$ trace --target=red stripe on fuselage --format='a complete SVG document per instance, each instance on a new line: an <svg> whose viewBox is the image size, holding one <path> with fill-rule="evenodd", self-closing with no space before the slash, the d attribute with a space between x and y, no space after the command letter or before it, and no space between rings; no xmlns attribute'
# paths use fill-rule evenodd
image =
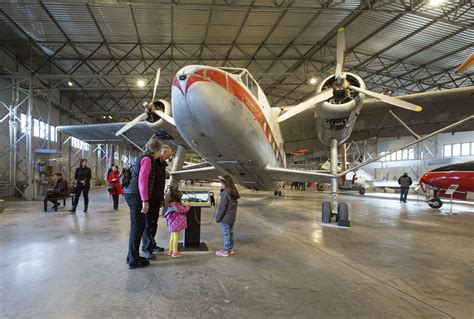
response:
<svg viewBox="0 0 474 319"><path fill-rule="evenodd" d="M177 87L181 92L184 96L184 93L182 89L178 80L178 78L176 75L173 80L172 85L173 86Z"/></svg>
<svg viewBox="0 0 474 319"><path fill-rule="evenodd" d="M280 155L280 150L276 144L275 139L268 123L265 118L263 113L258 103L252 95L246 91L242 83L236 80L225 72L216 70L204 69L198 70L188 77L186 84L186 92L188 91L192 84L201 81L211 82L217 84L225 89L236 98L244 104L253 115L259 124L265 136L268 136L269 143L272 148L277 159L281 164L282 158Z"/></svg>

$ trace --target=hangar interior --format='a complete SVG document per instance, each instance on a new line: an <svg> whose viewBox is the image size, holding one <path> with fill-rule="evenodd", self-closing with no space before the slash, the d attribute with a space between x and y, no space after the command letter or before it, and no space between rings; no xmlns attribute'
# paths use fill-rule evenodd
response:
<svg viewBox="0 0 474 319"><path fill-rule="evenodd" d="M82 216L66 221L57 216L42 219L30 201L44 198L54 172L61 172L70 183L81 158L88 159L96 189L92 199L98 201L97 212L106 211L103 189L105 174L111 162L126 167L141 153L136 146L126 141L115 143L85 141L58 131L57 126L129 122L144 111L144 103L151 100L156 73L159 68L161 75L156 97L170 101L173 76L184 66L193 64L247 69L262 89L272 107L283 108L295 105L313 96L317 85L336 70L337 30L344 25L346 37L345 69L360 76L370 90L389 96L473 87L474 68L457 74L453 70L474 52L474 9L472 1L379 0L319 1L297 0L231 0L31 1L0 1L0 198L5 200L6 212L0 215L0 241L7 243L0 251L13 256L12 263L2 262L8 271L0 277L11 291L0 302L6 317L27 317L38 310L38 317L100 317L115 311L118 317L137 317L155 312L139 296L148 279L161 280L160 267L134 278L121 271L116 288L98 254L88 252L79 258L80 252L62 245L90 240L92 250L100 249L101 239L107 240L106 249L111 253L102 260L117 267L124 253L110 242L115 241L126 247L127 216L125 200L121 207L121 218L102 216L94 221ZM463 204L454 209L458 216L440 220L418 207L399 208L393 204L374 203L367 199L349 199L350 206L364 213L355 218L355 227L370 227L369 233L358 232L338 242L345 234L312 224L306 238L296 236L301 223L311 223L320 207L320 197L313 204L313 190L298 194L287 190L288 196L278 203L272 203L261 193L244 191L241 240L248 249L242 256L253 274L246 279L244 266L234 261L228 266L238 275L227 282L209 283L201 277L225 274L217 265L190 257L198 266L188 282L184 273L193 271L192 265L186 263L180 272L178 263L167 263L165 288L144 288L148 297L165 296L156 303L168 312L167 317L239 317L239 312L250 317L370 317L471 317L474 311L468 295L474 293L472 278L465 278L472 267L472 206ZM375 180L396 180L405 171L416 181L427 171L443 165L474 160L474 128L472 121L456 129L439 134L419 144L386 156L365 168ZM70 297L58 309L34 290L42 290L42 281L34 281L31 291L22 290L21 284L31 279L21 268L26 261L15 252L16 232L30 231L33 244L24 238L19 241L21 254L31 254L36 262L42 258L29 250L54 249L44 242L60 240L61 245L56 245L70 261L55 268L60 279L72 281L53 294L53 300L61 300L63 291L70 291L75 298L85 292L74 287L89 274L84 258L95 260L93 266L101 269L85 285L104 294L96 300L89 293L76 306ZM378 157L413 140L413 134L391 116L364 118L364 123L370 123L367 136L356 127L354 136L346 142L348 163ZM403 121L411 123L416 134L424 135L473 114L474 96L469 99L450 103L415 118L403 111L393 110ZM284 143L289 167L310 170L318 170L329 158L327 148L316 145L309 149L292 140ZM346 283L350 292L342 301L340 313L335 302L320 307L315 300L338 299ZM310 250L309 255L283 256L282 251L294 250L300 245ZM105 287L96 286L103 275L107 286L120 291L115 298L107 297ZM24 293L30 303L24 310L16 306L17 292ZM364 307L351 305L352 299L360 301L372 297L380 304L372 307L363 302ZM385 211L385 207L412 219L408 224L404 224ZM396 248L395 255L380 261L371 255L386 253L386 248ZM54 272L41 270L49 265L37 262L38 273L45 281ZM220 233L213 229L202 234L207 241L218 241ZM267 248L277 252L260 263L256 256ZM287 209L300 201L305 211L292 216ZM328 295L318 290L318 282L329 292L332 279L338 288ZM317 268L335 265L327 280ZM292 256L302 265L300 274L293 274ZM402 232L386 236L381 229L392 226ZM189 283L204 287L204 302ZM464 241L468 243L454 253L451 243ZM258 237L259 227L267 227L262 233L263 242L253 243ZM59 228L58 238L41 234L41 229L52 234ZM189 153L186 162L200 161L195 154ZM417 269L404 280L405 267ZM360 256L349 252L352 239ZM169 307L169 302L183 302L183 308ZM317 280L314 285L305 283L303 276ZM357 294L358 276L362 276L361 293ZM264 211L255 223L251 222L252 215ZM70 267L77 273L71 276L62 267ZM409 240L410 236L422 242L418 247ZM181 290L173 284L172 277L184 286ZM390 264L399 262L401 268L390 269ZM6 280L11 273L18 275L14 281ZM316 141L315 133L302 139ZM271 216L267 209L276 211L281 217ZM62 258L62 254L46 253L53 258ZM299 127L284 129L298 134ZM383 129L390 124L396 125L396 130ZM424 234L416 233L417 226L423 227ZM280 227L278 222L289 223L288 228ZM310 115L304 121L315 122ZM120 236L111 235L120 228ZM261 308L254 298L261 298ZM440 247L430 245L439 240ZM431 265L440 261L439 269ZM261 268L277 268L267 272ZM29 221L38 223L38 230ZM420 283L417 276L429 283Z"/></svg>

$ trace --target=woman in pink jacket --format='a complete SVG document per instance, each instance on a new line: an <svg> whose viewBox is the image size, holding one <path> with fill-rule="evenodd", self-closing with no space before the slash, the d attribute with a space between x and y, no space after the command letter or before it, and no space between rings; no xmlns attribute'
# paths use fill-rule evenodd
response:
<svg viewBox="0 0 474 319"><path fill-rule="evenodd" d="M140 257L139 252L140 244L146 221L145 215L149 210L149 201L152 196L152 192L155 179L155 173L154 160L160 156L161 152L161 143L156 139L151 139L146 145L145 153L138 158L133 164L130 170L130 180L128 185L124 185L123 191L125 199L130 209L130 218L131 224L129 240L129 250L127 260L130 269L148 266L149 264L148 257ZM149 257L155 257L151 253Z"/></svg>

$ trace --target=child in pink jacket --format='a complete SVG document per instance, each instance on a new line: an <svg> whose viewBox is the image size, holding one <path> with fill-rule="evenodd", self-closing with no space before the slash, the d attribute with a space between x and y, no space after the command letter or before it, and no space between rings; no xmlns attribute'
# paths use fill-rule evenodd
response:
<svg viewBox="0 0 474 319"><path fill-rule="evenodd" d="M172 187L166 196L165 200L164 217L166 218L168 230L170 232L169 249L168 255L175 258L183 256L178 250L178 246L180 234L181 231L187 229L187 224L186 215L190 209L190 206L185 206L181 203L182 193L178 190Z"/></svg>

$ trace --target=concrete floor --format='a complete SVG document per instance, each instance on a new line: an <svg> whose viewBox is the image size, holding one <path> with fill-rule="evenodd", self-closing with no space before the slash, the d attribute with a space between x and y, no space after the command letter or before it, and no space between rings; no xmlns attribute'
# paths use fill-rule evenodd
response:
<svg viewBox="0 0 474 319"><path fill-rule="evenodd" d="M76 216L68 215L64 208L57 212L42 213L42 202L7 202L7 209L0 217L0 318L7 318L248 318L474 318L474 249L473 238L474 214L472 207L455 205L456 215L448 215L414 203L400 205L397 201L340 195L340 200L347 200L351 213L352 228L348 229L320 226L320 204L328 195L286 190L282 198L273 198L270 192L242 191L236 226L236 256L221 259L211 254L187 255L180 260L161 255L148 268L129 270L125 262L129 225L127 208L122 200L119 212L113 212L111 200L102 188L92 191L90 213L83 214L81 205ZM202 237L212 249L220 248L222 239L220 228L215 223L202 227ZM159 244L166 245L168 236L164 223L160 219ZM210 220L213 212L209 210L203 213L203 220Z"/></svg>

